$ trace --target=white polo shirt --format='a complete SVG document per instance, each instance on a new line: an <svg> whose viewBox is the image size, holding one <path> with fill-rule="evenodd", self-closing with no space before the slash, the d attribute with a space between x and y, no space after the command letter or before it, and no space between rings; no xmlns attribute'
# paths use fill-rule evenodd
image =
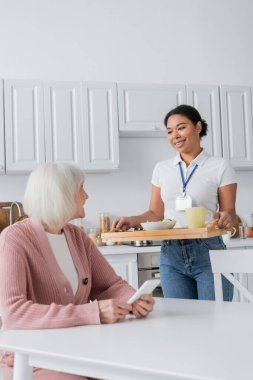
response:
<svg viewBox="0 0 253 380"><path fill-rule="evenodd" d="M203 150L187 168L179 153L173 158L157 163L154 169L151 183L161 189L161 195L164 205L164 217L175 219L177 227L186 227L185 211L175 211L175 200L178 195L182 195L183 187L179 166L179 162L181 162L185 180L186 181L196 164L198 165L189 182L186 188L186 194L192 197L192 206L202 206L214 212L218 210L218 188L229 184L236 183L236 179L235 172L229 161L222 158L211 156Z"/></svg>

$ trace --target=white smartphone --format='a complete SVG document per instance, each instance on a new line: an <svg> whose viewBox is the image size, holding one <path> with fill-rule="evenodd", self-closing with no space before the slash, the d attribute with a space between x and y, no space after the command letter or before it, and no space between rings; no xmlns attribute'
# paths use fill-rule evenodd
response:
<svg viewBox="0 0 253 380"><path fill-rule="evenodd" d="M134 302L138 299L139 299L141 295L146 294L150 294L160 283L160 279L151 279L153 280L148 280L144 282L141 286L127 302L128 304L132 304Z"/></svg>

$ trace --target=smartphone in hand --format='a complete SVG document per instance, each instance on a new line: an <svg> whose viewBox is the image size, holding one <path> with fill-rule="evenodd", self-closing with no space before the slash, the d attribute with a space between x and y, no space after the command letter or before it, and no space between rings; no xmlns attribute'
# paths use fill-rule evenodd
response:
<svg viewBox="0 0 253 380"><path fill-rule="evenodd" d="M146 294L150 294L160 283L160 279L151 279L153 280L148 280L144 282L141 286L127 302L128 304L132 304L134 302L138 299L139 299L141 295Z"/></svg>

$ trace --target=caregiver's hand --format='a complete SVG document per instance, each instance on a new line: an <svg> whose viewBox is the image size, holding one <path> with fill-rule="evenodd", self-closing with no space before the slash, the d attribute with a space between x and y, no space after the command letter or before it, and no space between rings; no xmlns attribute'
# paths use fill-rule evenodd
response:
<svg viewBox="0 0 253 380"><path fill-rule="evenodd" d="M223 228L227 230L230 230L233 226L235 222L235 216L234 212L226 211L222 211L214 213L214 219L217 219L217 223L219 228Z"/></svg>

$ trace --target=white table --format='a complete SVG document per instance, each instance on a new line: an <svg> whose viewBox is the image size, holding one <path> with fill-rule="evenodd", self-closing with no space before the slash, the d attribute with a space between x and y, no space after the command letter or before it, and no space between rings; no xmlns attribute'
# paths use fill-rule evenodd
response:
<svg viewBox="0 0 253 380"><path fill-rule="evenodd" d="M118 324L89 326L62 329L40 330L7 331L0 334L0 349L9 350L15 352L15 371L14 380L31 380L31 366L34 366L105 379L120 380L172 380L194 379L245 380L253 379L253 304L225 303L217 303L210 301L156 299L155 311L148 318L140 320L132 319Z"/></svg>

